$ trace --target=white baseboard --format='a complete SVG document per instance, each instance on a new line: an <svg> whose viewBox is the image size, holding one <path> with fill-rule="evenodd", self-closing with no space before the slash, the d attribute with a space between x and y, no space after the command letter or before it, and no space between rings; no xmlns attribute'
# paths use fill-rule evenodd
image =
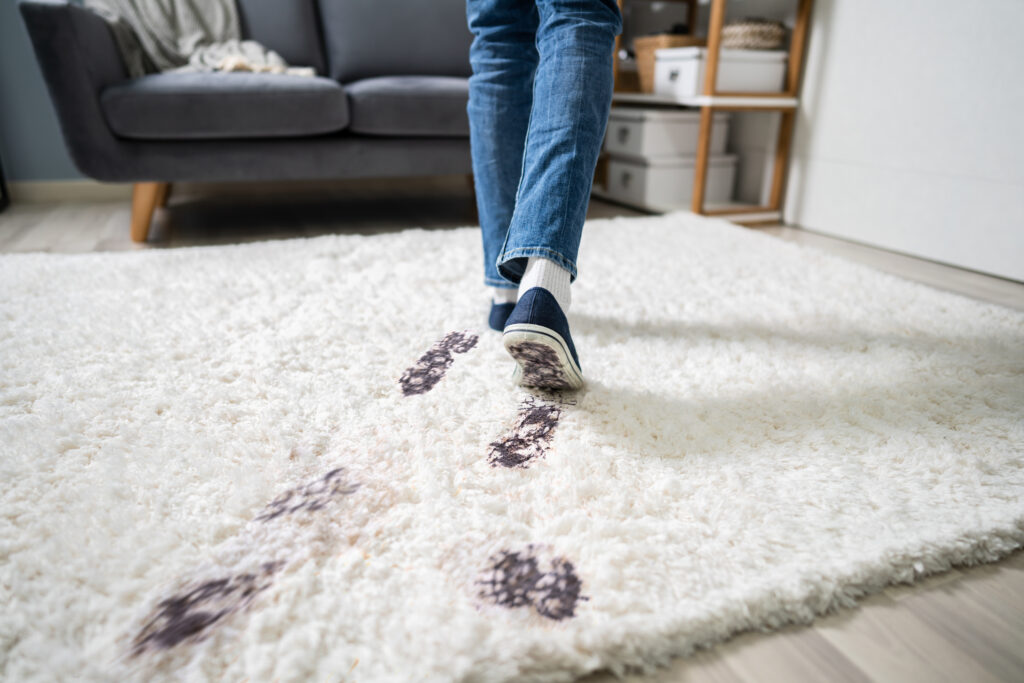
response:
<svg viewBox="0 0 1024 683"><path fill-rule="evenodd" d="M15 181L8 183L11 202L26 202L99 201L130 200L132 191L132 183L104 183L87 179L75 180L45 181Z"/></svg>

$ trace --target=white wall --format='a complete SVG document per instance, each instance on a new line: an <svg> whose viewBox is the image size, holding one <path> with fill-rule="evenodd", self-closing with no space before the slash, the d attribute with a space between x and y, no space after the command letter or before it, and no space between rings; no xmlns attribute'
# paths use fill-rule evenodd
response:
<svg viewBox="0 0 1024 683"><path fill-rule="evenodd" d="M816 0L787 192L785 221L824 233L1019 280L1024 277L1024 0L897 0Z"/></svg>

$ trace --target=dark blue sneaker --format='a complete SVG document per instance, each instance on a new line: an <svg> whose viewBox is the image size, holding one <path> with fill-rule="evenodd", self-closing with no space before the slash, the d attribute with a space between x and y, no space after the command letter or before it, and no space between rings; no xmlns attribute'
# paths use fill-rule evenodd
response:
<svg viewBox="0 0 1024 683"><path fill-rule="evenodd" d="M521 296L505 325L503 333L503 345L518 364L513 379L521 386L552 390L579 389L584 384L578 357L571 338L566 317L552 294L544 288L534 287Z"/></svg>
<svg viewBox="0 0 1024 683"><path fill-rule="evenodd" d="M514 302L500 303L492 303L489 316L489 326L493 329L500 332L503 331L507 320L516 305Z"/></svg>

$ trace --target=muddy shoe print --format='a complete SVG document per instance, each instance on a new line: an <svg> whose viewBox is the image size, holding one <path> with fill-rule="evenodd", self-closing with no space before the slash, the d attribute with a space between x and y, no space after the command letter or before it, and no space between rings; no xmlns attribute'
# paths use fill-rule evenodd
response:
<svg viewBox="0 0 1024 683"><path fill-rule="evenodd" d="M512 379L521 386L552 390L570 390L582 388L583 378L578 358L570 334L567 319L552 294L541 287L535 287L523 294L506 322L503 334L503 345L518 365Z"/></svg>

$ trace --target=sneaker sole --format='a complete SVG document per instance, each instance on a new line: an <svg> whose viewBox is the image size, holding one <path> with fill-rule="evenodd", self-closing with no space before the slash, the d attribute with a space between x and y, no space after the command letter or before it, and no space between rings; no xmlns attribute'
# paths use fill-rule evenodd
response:
<svg viewBox="0 0 1024 683"><path fill-rule="evenodd" d="M517 362L517 368L513 378L516 383L522 386L553 390L574 390L583 387L582 372L569 353L567 345L560 335L550 329L537 325L523 323L506 326L503 335L503 344L506 350Z"/></svg>

